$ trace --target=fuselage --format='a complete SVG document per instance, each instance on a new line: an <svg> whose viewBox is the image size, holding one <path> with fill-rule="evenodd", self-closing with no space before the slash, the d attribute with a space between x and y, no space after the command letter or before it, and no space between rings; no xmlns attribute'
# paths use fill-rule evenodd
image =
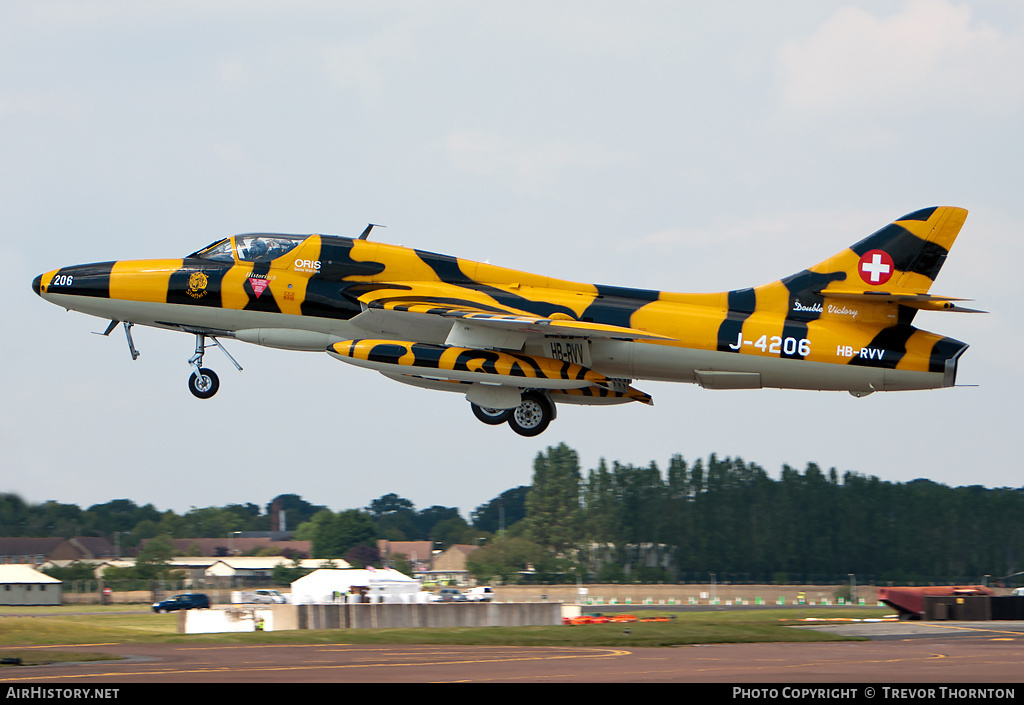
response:
<svg viewBox="0 0 1024 705"><path fill-rule="evenodd" d="M875 391L937 388L954 385L957 360L967 345L911 326L915 311L897 303L852 301L822 293L819 281L804 285L796 276L754 289L708 294L684 294L578 283L378 242L321 235L241 235L218 242L185 258L109 262L65 267L36 277L32 287L42 298L65 308L116 321L237 338L246 342L293 350L322 351L336 342L371 337L444 345L453 333L451 319L430 314L430 306L541 317L550 321L623 328L650 334L646 339L611 333L596 336L524 335L515 340L523 354L572 362L610 377L698 383L707 388L730 389L768 387L849 391L860 395ZM385 318L372 314L383 305L390 314Z"/></svg>

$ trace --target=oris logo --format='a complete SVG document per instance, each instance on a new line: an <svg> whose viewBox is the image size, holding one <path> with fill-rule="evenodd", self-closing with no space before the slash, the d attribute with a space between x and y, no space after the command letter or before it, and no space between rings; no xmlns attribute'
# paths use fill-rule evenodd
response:
<svg viewBox="0 0 1024 705"><path fill-rule="evenodd" d="M321 266L321 262L318 260L313 260L295 259L294 264L296 271L304 272L319 273Z"/></svg>

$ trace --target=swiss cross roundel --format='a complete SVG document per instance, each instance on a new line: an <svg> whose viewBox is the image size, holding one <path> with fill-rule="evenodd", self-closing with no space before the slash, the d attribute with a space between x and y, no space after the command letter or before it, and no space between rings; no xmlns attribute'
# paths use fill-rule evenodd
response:
<svg viewBox="0 0 1024 705"><path fill-rule="evenodd" d="M885 284L892 276L895 269L893 260L888 253L882 250L875 249L867 252L861 257L858 267L858 271L863 281L871 286Z"/></svg>

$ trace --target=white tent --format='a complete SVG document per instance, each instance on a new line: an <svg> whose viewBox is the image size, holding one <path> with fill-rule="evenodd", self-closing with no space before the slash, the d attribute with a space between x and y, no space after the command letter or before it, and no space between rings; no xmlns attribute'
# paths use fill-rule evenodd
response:
<svg viewBox="0 0 1024 705"><path fill-rule="evenodd" d="M0 565L0 605L58 605L62 604L61 593L61 581L46 575L25 564L13 564L11 565Z"/></svg>
<svg viewBox="0 0 1024 705"><path fill-rule="evenodd" d="M365 594L368 602L401 602L410 603L426 601L428 593L421 593L421 582L390 568L378 569L319 569L293 582L292 587L292 604L318 604L357 601L353 596Z"/></svg>

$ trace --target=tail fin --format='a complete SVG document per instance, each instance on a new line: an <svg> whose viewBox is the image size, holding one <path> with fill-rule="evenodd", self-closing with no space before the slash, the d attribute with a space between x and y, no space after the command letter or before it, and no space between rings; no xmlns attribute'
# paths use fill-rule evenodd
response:
<svg viewBox="0 0 1024 705"><path fill-rule="evenodd" d="M966 209L952 207L932 207L908 214L816 267L812 271L846 274L845 278L828 288L851 291L926 294L940 270L967 216Z"/></svg>
<svg viewBox="0 0 1024 705"><path fill-rule="evenodd" d="M898 303L911 309L970 311L954 304L958 299L928 294L966 218L967 210L955 207L933 207L916 211L900 218L854 245L818 264L775 283L753 289L758 302L774 299L786 303L788 310L798 312L820 310L824 297L888 304Z"/></svg>

